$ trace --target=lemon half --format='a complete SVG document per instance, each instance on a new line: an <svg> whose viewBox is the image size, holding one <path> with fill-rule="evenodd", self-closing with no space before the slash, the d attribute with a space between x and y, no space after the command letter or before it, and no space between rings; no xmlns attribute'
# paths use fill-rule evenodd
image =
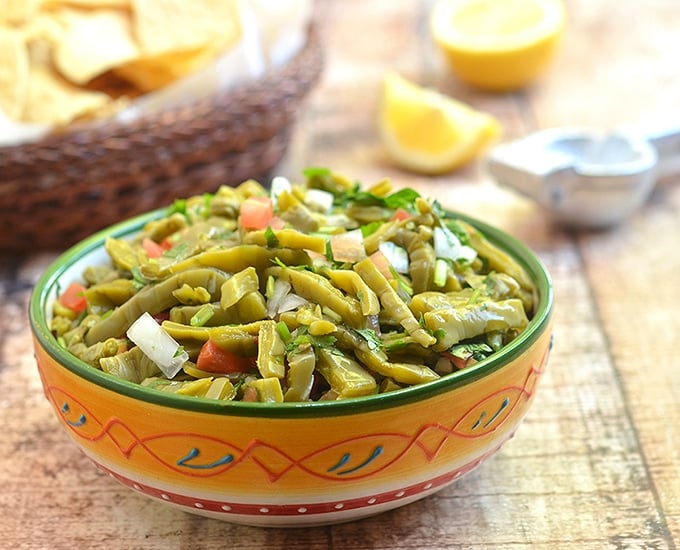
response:
<svg viewBox="0 0 680 550"><path fill-rule="evenodd" d="M467 163L480 154L500 134L501 126L495 118L468 105L434 90L419 86L394 73L390 73L384 78L378 117L378 127L381 140L386 150L395 163L401 167L415 172L427 174L438 174L451 171Z"/></svg>
<svg viewBox="0 0 680 550"><path fill-rule="evenodd" d="M565 24L566 16L562 0L440 0L433 8L430 18L430 28L434 40L444 53L453 71L460 79L475 87L493 91L507 91L523 87L540 75L554 58Z"/></svg>

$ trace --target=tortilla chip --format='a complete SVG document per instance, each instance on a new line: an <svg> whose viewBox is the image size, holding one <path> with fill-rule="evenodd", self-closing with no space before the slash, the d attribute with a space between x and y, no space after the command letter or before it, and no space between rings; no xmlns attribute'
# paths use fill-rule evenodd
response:
<svg viewBox="0 0 680 550"><path fill-rule="evenodd" d="M18 121L22 116L28 84L29 70L28 52L22 36L17 32L11 29L0 28L0 111L13 120Z"/></svg>
<svg viewBox="0 0 680 550"><path fill-rule="evenodd" d="M82 85L112 68L139 57L139 50L133 38L129 19L123 11L105 9L94 11L86 11L65 9L60 11L60 20L63 24L63 33L54 46L54 63L59 72L73 83Z"/></svg>
<svg viewBox="0 0 680 550"><path fill-rule="evenodd" d="M130 82L142 92L148 92L156 90L170 84L180 78L188 75L205 66L213 60L224 51L222 46L214 43L202 49L185 52L174 52L147 58L138 59L114 69L114 73Z"/></svg>
<svg viewBox="0 0 680 550"><path fill-rule="evenodd" d="M37 14L41 0L0 0L0 24L5 23L9 25L20 25L29 21Z"/></svg>
<svg viewBox="0 0 680 550"><path fill-rule="evenodd" d="M42 0L41 5L44 8L51 8L69 6L89 9L114 8L128 9L130 6L130 0Z"/></svg>
<svg viewBox="0 0 680 550"><path fill-rule="evenodd" d="M241 37L241 29L238 6L236 0L196 0L189 2L185 0L131 0L133 15L133 25L135 36L140 46L143 57L152 57L172 52L195 51L214 43L221 44L224 49L236 43Z"/></svg>
<svg viewBox="0 0 680 550"><path fill-rule="evenodd" d="M67 124L75 119L87 116L96 111L104 108L111 100L107 94L84 90L71 84L54 73L47 67L38 65L31 67L29 76L28 91L23 119L25 122L48 123L59 125Z"/></svg>
<svg viewBox="0 0 680 550"><path fill-rule="evenodd" d="M159 89L206 66L242 40L240 0L0 0L0 110L7 116L20 122L62 125L93 116L109 116L141 94Z"/></svg>

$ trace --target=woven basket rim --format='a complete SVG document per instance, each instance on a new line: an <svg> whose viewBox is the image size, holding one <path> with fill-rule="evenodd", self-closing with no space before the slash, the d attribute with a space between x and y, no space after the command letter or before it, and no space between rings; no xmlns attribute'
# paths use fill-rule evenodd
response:
<svg viewBox="0 0 680 550"><path fill-rule="evenodd" d="M161 206L175 198L215 190L221 184L235 185L248 178L267 177L285 154L301 104L320 76L323 68L323 52L319 34L314 23L310 25L305 46L285 65L268 70L264 75L205 98L191 99L162 111L127 122L113 119L48 135L33 143L0 147L0 251L23 251L29 242L33 248L63 248L96 230L134 214Z"/></svg>

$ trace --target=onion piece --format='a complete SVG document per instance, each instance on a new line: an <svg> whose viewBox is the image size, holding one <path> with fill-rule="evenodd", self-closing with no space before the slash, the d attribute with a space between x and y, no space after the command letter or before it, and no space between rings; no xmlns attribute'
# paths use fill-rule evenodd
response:
<svg viewBox="0 0 680 550"><path fill-rule="evenodd" d="M282 298L278 306L277 313L282 313L287 311L291 311L300 307L308 303L306 299L296 294L290 293Z"/></svg>
<svg viewBox="0 0 680 550"><path fill-rule="evenodd" d="M438 258L453 260L464 260L470 262L474 260L477 256L476 250L466 245L463 245L455 234L446 227L435 227L433 237L435 253Z"/></svg>
<svg viewBox="0 0 680 550"><path fill-rule="evenodd" d="M275 210L279 209L278 208L278 198L281 193L286 191L289 192L292 190L292 186L289 180L282 176L277 176L272 179L270 187L270 196L272 200Z"/></svg>
<svg viewBox="0 0 680 550"><path fill-rule="evenodd" d="M314 210L324 213L329 213L333 205L334 197L332 193L319 189L312 188L305 191L305 204Z"/></svg>
<svg viewBox="0 0 680 550"><path fill-rule="evenodd" d="M145 312L130 326L127 332L127 336L150 360L156 364L168 379L173 378L181 369L183 365L189 358L187 353L154 319L149 313Z"/></svg>
<svg viewBox="0 0 680 550"><path fill-rule="evenodd" d="M366 254L363 235L360 228L349 231L332 235L329 239L333 260L337 262L346 262L355 263L365 258Z"/></svg>
<svg viewBox="0 0 680 550"><path fill-rule="evenodd" d="M283 299L290 291L292 287L288 281L281 279L277 279L274 283L272 292L267 301L267 314L270 319L273 319L279 311L279 307Z"/></svg>
<svg viewBox="0 0 680 550"><path fill-rule="evenodd" d="M379 249L384 255L397 273L406 274L409 272L409 259L407 250L390 241L386 241L379 244Z"/></svg>

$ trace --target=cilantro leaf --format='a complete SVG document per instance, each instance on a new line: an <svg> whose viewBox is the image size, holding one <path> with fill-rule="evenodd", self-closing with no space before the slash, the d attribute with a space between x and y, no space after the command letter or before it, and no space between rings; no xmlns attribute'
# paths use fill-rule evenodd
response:
<svg viewBox="0 0 680 550"><path fill-rule="evenodd" d="M389 208L396 209L401 207L405 209L412 208L414 201L421 196L417 191L411 188L403 188L385 197L384 204Z"/></svg>
<svg viewBox="0 0 680 550"><path fill-rule="evenodd" d="M449 350L451 354L462 359L467 359L471 357L478 361L483 359L493 352L493 349L488 345L484 343L468 343L464 344L460 344L453 347Z"/></svg>
<svg viewBox="0 0 680 550"><path fill-rule="evenodd" d="M369 349L373 351L381 349L383 347L383 343L376 333L373 329L365 328L367 329L356 329L356 332L363 337L364 340L366 340Z"/></svg>
<svg viewBox="0 0 680 550"><path fill-rule="evenodd" d="M266 241L267 247L272 248L279 248L279 241L274 231L271 226L267 226L264 232L264 234Z"/></svg>
<svg viewBox="0 0 680 550"><path fill-rule="evenodd" d="M306 167L302 172L305 177L309 179L315 177L326 177L331 175L332 173L330 169L323 167Z"/></svg>

